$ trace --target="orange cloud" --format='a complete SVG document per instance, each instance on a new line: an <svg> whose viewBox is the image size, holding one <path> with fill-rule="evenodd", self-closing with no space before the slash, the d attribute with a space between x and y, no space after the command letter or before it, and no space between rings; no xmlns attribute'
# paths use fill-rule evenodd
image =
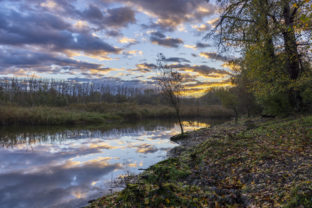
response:
<svg viewBox="0 0 312 208"><path fill-rule="evenodd" d="M240 66L239 65L232 62L227 62L223 64L222 63L222 67L230 69L232 71L239 71L240 70Z"/></svg>
<svg viewBox="0 0 312 208"><path fill-rule="evenodd" d="M181 94L182 96L193 97L200 97L204 95L209 89L217 87L231 87L234 85L228 80L223 82L201 83L191 85L187 85L186 84L185 89Z"/></svg>
<svg viewBox="0 0 312 208"><path fill-rule="evenodd" d="M193 49L196 50L196 45L191 45L185 44L184 47L187 48Z"/></svg>
<svg viewBox="0 0 312 208"><path fill-rule="evenodd" d="M134 43L137 41L135 39L127 38L128 37L124 37L120 39L119 40L120 43L126 43L124 44L130 43Z"/></svg>

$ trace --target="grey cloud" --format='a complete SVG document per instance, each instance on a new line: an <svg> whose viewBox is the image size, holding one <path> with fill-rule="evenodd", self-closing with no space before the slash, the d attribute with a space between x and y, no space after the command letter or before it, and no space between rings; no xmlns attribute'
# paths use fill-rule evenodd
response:
<svg viewBox="0 0 312 208"><path fill-rule="evenodd" d="M75 78L69 78L68 80L72 81L81 82L90 82L98 84L99 83L104 83L112 87L121 86L126 86L136 88L142 88L140 89L150 88L152 83L144 82L141 80L123 80L119 78L106 76L105 77L97 78Z"/></svg>
<svg viewBox="0 0 312 208"><path fill-rule="evenodd" d="M221 61L225 61L223 62L228 61L231 59L229 57L223 56L219 54L215 53L207 52L203 53L201 53L201 55L207 58L216 60Z"/></svg>
<svg viewBox="0 0 312 208"><path fill-rule="evenodd" d="M8 50L0 50L0 72L6 73L10 72L13 73L21 68L25 70L30 69L28 70L39 72L53 72L51 71L57 72L61 70L82 70L82 71L90 69L101 69L101 65L78 61L64 57L57 56L53 54L38 52L32 52L25 50L21 50L12 49ZM52 69L52 65L57 66L59 68L53 67Z"/></svg>
<svg viewBox="0 0 312 208"><path fill-rule="evenodd" d="M211 46L212 45L204 43L198 42L196 44L196 48L206 48Z"/></svg>
<svg viewBox="0 0 312 208"><path fill-rule="evenodd" d="M190 63L190 61L184 58L176 57L169 57L171 58L167 58L163 61L168 62L185 62Z"/></svg>
<svg viewBox="0 0 312 208"><path fill-rule="evenodd" d="M100 28L114 27L118 28L127 26L131 23L135 23L136 22L135 15L135 11L134 11L129 7L121 7L117 8L109 9L103 13L99 8L91 4L90 6L89 4L89 8L82 12L81 16L87 20L98 26L102 27Z"/></svg>
<svg viewBox="0 0 312 208"><path fill-rule="evenodd" d="M109 36L114 37L119 37L123 35L118 31L114 30L113 30L109 30L105 33Z"/></svg>
<svg viewBox="0 0 312 208"><path fill-rule="evenodd" d="M226 71L221 69L217 69L212 67L210 67L206 65L197 65L183 64L179 64L177 65L169 65L170 67L178 69L182 71L186 70L187 68L188 70L190 69L201 74L207 75L211 73L227 74L229 75L230 73Z"/></svg>
<svg viewBox="0 0 312 208"><path fill-rule="evenodd" d="M228 72L224 70L218 69L204 65L195 65L197 66L192 66L192 68L193 68L195 72L199 72L207 74L212 73L226 74L230 74Z"/></svg>
<svg viewBox="0 0 312 208"><path fill-rule="evenodd" d="M104 22L109 26L118 26L118 27L122 26L126 26L131 23L135 23L136 21L135 17L135 13L131 8L127 7L120 7L122 8L118 8L110 9L108 11L108 16L104 18Z"/></svg>
<svg viewBox="0 0 312 208"><path fill-rule="evenodd" d="M200 0L159 0L155 1L139 0L120 0L121 2L125 2L143 8L143 10L147 11L158 17L159 21L150 25L151 27L155 27L162 28L165 30L173 30L177 26L185 22L191 22L197 20L202 20L203 18L214 14L215 10L212 5L204 1ZM205 8L206 9L198 10L199 7Z"/></svg>
<svg viewBox="0 0 312 208"><path fill-rule="evenodd" d="M88 19L101 20L103 17L103 15L100 9L94 5L90 4L88 8L89 9L87 9L82 13L84 17L86 17Z"/></svg>
<svg viewBox="0 0 312 208"><path fill-rule="evenodd" d="M136 67L138 68L131 70L134 71L140 72L143 73L147 73L152 71L152 70L157 68L158 67L154 64L143 63L141 64L137 64Z"/></svg>
<svg viewBox="0 0 312 208"><path fill-rule="evenodd" d="M164 38L166 37L163 33L159 32L153 32L152 35L153 36L157 38L161 38L159 39Z"/></svg>
<svg viewBox="0 0 312 208"><path fill-rule="evenodd" d="M71 28L71 26L58 17L47 13L33 13L25 15L20 14L14 11L7 13L3 13L0 18L0 44L9 45L39 45L44 47L47 49L62 51L67 49L84 51L90 53L95 52L118 53L120 50L106 43L100 39L87 33L79 33Z"/></svg>
<svg viewBox="0 0 312 208"><path fill-rule="evenodd" d="M138 71L144 73L150 72L158 67L154 64L144 63L140 64L137 64L136 66L137 68L132 71Z"/></svg>
<svg viewBox="0 0 312 208"><path fill-rule="evenodd" d="M150 39L152 43L157 44L163 46L175 48L178 48L184 42L180 39L176 38L169 38L167 37L163 34L158 32L154 32L153 34L152 32Z"/></svg>
<svg viewBox="0 0 312 208"><path fill-rule="evenodd" d="M143 65L145 68L150 69L154 69L158 67L154 64L144 63L139 65Z"/></svg>

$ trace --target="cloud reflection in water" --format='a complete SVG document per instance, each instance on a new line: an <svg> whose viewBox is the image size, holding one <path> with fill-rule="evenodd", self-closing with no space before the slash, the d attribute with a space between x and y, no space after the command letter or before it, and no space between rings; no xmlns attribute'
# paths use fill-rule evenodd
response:
<svg viewBox="0 0 312 208"><path fill-rule="evenodd" d="M110 187L110 182L119 176L124 175L128 172L139 173L138 168L146 168L167 156L167 151L177 145L169 141L170 136L178 133L178 126L172 124L168 126L156 126L145 128L141 126L137 128L115 129L108 131L89 131L85 130L54 132L55 133L26 133L6 134L0 133L0 201L1 207L73 207L85 205L88 200L99 196L107 192ZM191 126L191 130L198 127Z"/></svg>

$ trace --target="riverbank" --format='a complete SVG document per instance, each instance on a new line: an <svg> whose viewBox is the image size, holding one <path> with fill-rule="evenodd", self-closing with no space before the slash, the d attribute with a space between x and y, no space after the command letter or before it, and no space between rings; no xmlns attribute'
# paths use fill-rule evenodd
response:
<svg viewBox="0 0 312 208"><path fill-rule="evenodd" d="M9 106L10 105L0 106L0 125L4 126L21 125L51 125L49 126L63 125L102 124L121 123L125 121L137 121L145 119L163 119L176 118L175 110L170 107L159 105L160 106L148 105L139 105L128 103L89 103L87 104L78 104L62 107L53 107L41 106L31 107ZM203 106L195 110L191 107L185 107L181 113L182 117L187 118L201 117L210 118L228 118L234 115L232 112L220 106Z"/></svg>
<svg viewBox="0 0 312 208"><path fill-rule="evenodd" d="M252 121L241 120L238 124L227 123L207 129L203 129L189 133L183 139L178 141L182 145L170 152L172 157L151 167L138 176L134 183L128 183L124 191L103 197L93 202L89 207L221 207L312 207L312 116L303 117L280 119L252 119Z"/></svg>

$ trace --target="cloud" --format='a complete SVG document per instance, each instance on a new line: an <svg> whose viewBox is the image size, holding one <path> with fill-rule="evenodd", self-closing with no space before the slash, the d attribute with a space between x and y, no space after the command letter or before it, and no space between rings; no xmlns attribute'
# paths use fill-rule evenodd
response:
<svg viewBox="0 0 312 208"><path fill-rule="evenodd" d="M200 53L200 56L208 59L212 59L225 62L230 60L230 58L225 56L220 55L220 54L207 52L204 52Z"/></svg>
<svg viewBox="0 0 312 208"><path fill-rule="evenodd" d="M226 87L233 86L230 80L223 80L225 81L217 82L201 82L199 81L192 84L189 84L185 86L185 90L183 91L183 95L188 96L195 97L199 97L204 95L209 89L219 87Z"/></svg>
<svg viewBox="0 0 312 208"><path fill-rule="evenodd" d="M95 24L101 28L105 28L109 27L118 28L125 27L136 22L135 16L135 12L132 8L128 7L121 7L108 9L107 8L105 12L101 12L100 7L90 4L89 7L82 12L80 14L81 17Z"/></svg>
<svg viewBox="0 0 312 208"><path fill-rule="evenodd" d="M175 69L183 73L184 77L187 77L190 82L189 78L197 78L201 77L206 78L217 78L221 79L228 78L231 74L231 73L227 71L222 69L218 69L204 65L198 65L184 64L178 63L180 64L168 64L166 65L167 67ZM145 73L147 72L151 72L155 69L157 69L157 65L153 64L145 63L141 63L143 64L136 64L137 68L132 71L139 71ZM171 58L167 58L170 59L174 59L172 60L178 59L182 59L180 58L175 57ZM156 78L151 77L152 80L155 80ZM194 74L189 74L189 72L191 72Z"/></svg>
<svg viewBox="0 0 312 208"><path fill-rule="evenodd" d="M118 8L108 9L107 14L103 19L103 23L107 26L115 27L120 28L118 27L123 27L127 26L131 23L135 23L136 21L135 17L135 13L131 8L127 7L122 7Z"/></svg>
<svg viewBox="0 0 312 208"><path fill-rule="evenodd" d="M210 26L214 28L217 24L219 20L219 17L212 19L206 22L210 25Z"/></svg>
<svg viewBox="0 0 312 208"><path fill-rule="evenodd" d="M193 25L192 28L197 30L199 33L204 32L208 32L206 31L213 29L211 28L215 28L216 25L219 20L219 18L213 18L215 19L211 19L205 22L206 23L197 24Z"/></svg>
<svg viewBox="0 0 312 208"><path fill-rule="evenodd" d="M2 12L0 19L0 44L5 45L23 46L32 45L44 47L47 50L61 51L68 50L74 50L83 51L89 53L119 53L120 49L114 47L97 37L93 36L89 33L76 31L71 25L60 18L49 13L42 13L32 12L34 13L21 14L11 10L10 12Z"/></svg>
<svg viewBox="0 0 312 208"><path fill-rule="evenodd" d="M204 48L211 47L211 45L206 43L197 42L196 44L196 48Z"/></svg>
<svg viewBox="0 0 312 208"><path fill-rule="evenodd" d="M126 56L133 55L131 56L139 55L143 55L143 52L140 50L128 50L130 51L125 51L122 53Z"/></svg>
<svg viewBox="0 0 312 208"><path fill-rule="evenodd" d="M131 0L133 1L125 0L119 0L135 7L140 11L151 17L157 20L151 23L149 27L166 30L172 31L178 26L186 22L200 21L205 17L207 17L215 13L215 10L213 5L201 0L159 0L155 1L139 0Z"/></svg>
<svg viewBox="0 0 312 208"><path fill-rule="evenodd" d="M144 63L142 64L138 64L137 67L140 68L154 69L158 67L154 64Z"/></svg>
<svg viewBox="0 0 312 208"><path fill-rule="evenodd" d="M142 64L137 64L135 69L133 69L130 71L137 72L146 73L151 72L156 69L157 69L157 66L154 64L144 63L140 63Z"/></svg>
<svg viewBox="0 0 312 208"><path fill-rule="evenodd" d="M150 39L152 43L167 47L178 48L184 42L181 39L175 38L166 37L165 35L159 32L152 32L151 35Z"/></svg>
<svg viewBox="0 0 312 208"><path fill-rule="evenodd" d="M234 62L236 61L229 61L227 62L223 64L222 63L222 67L230 69L232 71L236 71L236 72L240 70L241 68L241 66L237 63Z"/></svg>
<svg viewBox="0 0 312 208"><path fill-rule="evenodd" d="M136 64L137 68L141 68L142 70L142 68L149 69L155 69L158 67L154 64L144 63L140 64L137 64L137 66Z"/></svg>
<svg viewBox="0 0 312 208"><path fill-rule="evenodd" d="M133 145L132 144L128 146L128 147L132 148L136 148L136 152L145 154L150 153L154 153L158 151L158 150L154 145L148 144Z"/></svg>
<svg viewBox="0 0 312 208"><path fill-rule="evenodd" d="M221 69L217 69L212 67L210 67L206 65L199 65L181 64L175 64L171 65L168 65L169 67L177 69L181 71L190 72L196 72L203 75L207 75L211 73L215 73L224 74L230 75L230 73L226 71Z"/></svg>
<svg viewBox="0 0 312 208"><path fill-rule="evenodd" d="M192 28L197 30L199 32L204 32L209 30L210 29L210 25L204 24L201 24L197 25L193 25Z"/></svg>
<svg viewBox="0 0 312 208"><path fill-rule="evenodd" d="M109 174L115 170L121 169L121 165L117 164L108 164L105 160L96 162L83 164L82 166L70 166L67 162L67 164L50 167L51 163L46 165L46 169L39 173L31 173L25 174L21 171L17 172L13 172L6 174L2 174L0 177L1 186L0 191L2 193L8 193L6 197L0 199L1 204L6 207L22 207L20 206L32 207L35 200L37 207L44 207L48 204L54 207L60 207L61 205L70 206L70 204L64 205L64 202L72 202L69 200L74 200L72 196L79 198L78 196L85 196L78 193L88 193L89 190L92 190L91 184L93 180L98 180L102 177ZM25 187L22 191L19 187ZM77 185L70 183L74 181ZM76 181L72 179L76 177ZM66 186L63 184L69 184ZM65 166L69 165L69 167Z"/></svg>
<svg viewBox="0 0 312 208"><path fill-rule="evenodd" d="M123 37L124 38L120 38L119 41L121 43L127 43L127 44L131 43L135 43L136 41L136 40L131 38Z"/></svg>
<svg viewBox="0 0 312 208"><path fill-rule="evenodd" d="M103 65L79 61L62 56L58 56L54 54L39 52L31 52L26 50L6 49L0 49L0 73L6 74L10 73L14 74L15 73L20 73L21 69L26 72L35 72L60 73L62 69L62 71L73 71L73 70L77 72L82 71L87 71L91 69L101 69Z"/></svg>
<svg viewBox="0 0 312 208"><path fill-rule="evenodd" d="M170 57L172 58L167 58L163 61L168 62L180 62L178 63L182 62L185 62L190 63L190 61L184 58L176 57Z"/></svg>
<svg viewBox="0 0 312 208"><path fill-rule="evenodd" d="M86 18L90 20L97 21L102 20L104 17L101 11L97 6L90 4L88 8L84 11L83 10L82 15Z"/></svg>
<svg viewBox="0 0 312 208"><path fill-rule="evenodd" d="M30 72L59 73L58 76L63 74L75 76L80 78L101 79L115 68L121 68L129 65L130 70L136 70L144 73L153 71L157 66L143 62L148 60L138 60L135 56L149 50L145 55L151 55L154 44L171 48L177 48L184 44L183 40L176 37L171 37L165 32L172 31L185 32L185 28L189 29L189 25L195 25L201 22L208 24L207 20L216 11L212 5L202 0L160 0L156 1L144 0L93 0L86 2L74 0L25 0L19 1L1 0L0 19L0 63L2 73L26 74ZM186 65L191 62L187 57L183 58L177 57L170 57L166 59L167 64L176 63L180 65ZM148 33L150 42L146 43L145 31L137 31L141 24L146 24L146 28L153 28L152 32ZM199 43L194 42L191 47L198 49L209 47L209 44ZM120 76L127 76L122 71L118 71ZM119 45L123 48L114 47L115 43ZM107 61L104 68L102 61ZM127 36L134 31L133 36ZM188 66L194 70L194 66ZM125 79L134 78L129 76Z"/></svg>
<svg viewBox="0 0 312 208"><path fill-rule="evenodd" d="M201 65L179 64L168 64L167 67L175 69L181 73L184 79L185 87L185 91L183 94L187 96L200 96L204 94L207 90L213 87L227 86L231 86L231 82L229 79L231 74L228 71L207 66L208 65ZM158 81L159 77L153 75L148 78L154 82L154 83ZM151 72L151 70L146 69L143 64L139 67L144 74L143 70L148 70L145 72Z"/></svg>
<svg viewBox="0 0 312 208"><path fill-rule="evenodd" d="M196 46L194 45L185 44L184 47L187 48L193 49L196 50Z"/></svg>
<svg viewBox="0 0 312 208"><path fill-rule="evenodd" d="M118 37L123 35L119 32L121 31L112 30L108 30L107 32L106 30L106 35L107 35L111 37Z"/></svg>
<svg viewBox="0 0 312 208"><path fill-rule="evenodd" d="M201 49L209 47L211 47L211 45L206 43L197 42L196 45L191 45L185 44L184 47L186 48L195 49L193 50Z"/></svg>

